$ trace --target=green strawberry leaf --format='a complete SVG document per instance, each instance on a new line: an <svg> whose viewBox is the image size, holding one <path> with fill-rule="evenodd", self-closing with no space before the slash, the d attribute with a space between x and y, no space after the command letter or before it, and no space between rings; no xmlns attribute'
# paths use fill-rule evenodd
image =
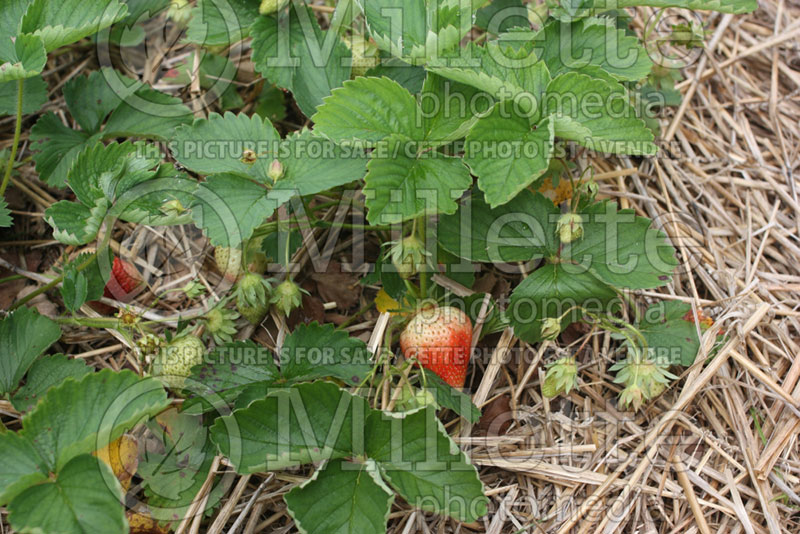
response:
<svg viewBox="0 0 800 534"><path fill-rule="evenodd" d="M46 317L42 316L26 307L21 307L0 322L0 379L0 394L5 394L15 390L19 382L32 364L47 348L60 338L61 330L58 324Z"/></svg>
<svg viewBox="0 0 800 534"><path fill-rule="evenodd" d="M382 534L386 532L388 516L394 499L394 494L381 479L377 467L372 460L357 464L338 459L327 462L317 470L312 478L300 485L295 487L284 496L288 510L300 531L309 534Z"/></svg>
<svg viewBox="0 0 800 534"><path fill-rule="evenodd" d="M109 68L103 68L88 75L75 77L64 85L65 100L70 113L84 130L74 130L64 125L59 117L52 113L44 114L31 130L31 139L40 142L34 158L40 178L55 186L63 186L70 168L78 154L99 140L133 136L164 141L170 140L176 127L192 121L193 116L191 110L181 103L179 99L154 90ZM109 114L108 122L101 132L101 124Z"/></svg>
<svg viewBox="0 0 800 534"><path fill-rule="evenodd" d="M0 35L7 36L12 36L16 35L20 32L21 22L26 10L33 0L6 0L0 4Z"/></svg>
<svg viewBox="0 0 800 534"><path fill-rule="evenodd" d="M0 39L0 83L9 82L32 77L42 73L46 60L46 54L43 41L39 36L24 34L20 35L12 34L4 34Z"/></svg>
<svg viewBox="0 0 800 534"><path fill-rule="evenodd" d="M571 273L589 270L595 276L607 284L617 288L634 289L648 289L662 286L668 282L678 263L674 250L662 232L652 227L649 219L636 216L633 210L618 210L615 202L599 202L588 207L582 212L584 236L566 246L561 253L564 270Z"/></svg>
<svg viewBox="0 0 800 534"><path fill-rule="evenodd" d="M197 396L184 402L184 409L202 402L203 410L216 409L216 398L231 404L245 387L257 383L273 383L280 379L280 372L275 364L272 352L248 340L222 344L210 353L203 364L193 367L190 378L193 384L192 392Z"/></svg>
<svg viewBox="0 0 800 534"><path fill-rule="evenodd" d="M30 487L15 497L9 506L9 523L17 532L56 532L68 534L87 534L101 532L105 534L123 534L129 531L122 503L123 491L109 466L91 455L84 454L74 458L59 471L53 480Z"/></svg>
<svg viewBox="0 0 800 534"><path fill-rule="evenodd" d="M186 38L187 42L209 47L228 46L239 41L248 36L252 21L257 20L259 16L257 3L244 0L199 0L196 5L191 11L191 18L186 31Z"/></svg>
<svg viewBox="0 0 800 534"><path fill-rule="evenodd" d="M151 516L161 522L167 522L175 526L185 517L197 494L207 478L217 449L209 439L209 428L203 424L202 417L181 412L171 407L148 423L149 435L148 440L155 445L144 450L139 457L137 473L141 478ZM213 510L229 489L234 477L230 473L214 478L203 512L207 513Z"/></svg>
<svg viewBox="0 0 800 534"><path fill-rule="evenodd" d="M25 33L32 33L40 37L44 43L45 48L48 52L94 34L123 19L127 13L127 6L117 0L63 0L59 2L52 2L48 0L33 0L22 19L21 31Z"/></svg>
<svg viewBox="0 0 800 534"><path fill-rule="evenodd" d="M195 202L191 207L192 215L195 225L201 229L214 246L234 247L250 237L255 229L279 207L280 202L268 197L268 191L265 186L251 179L234 174L226 173L208 176L196 191Z"/></svg>
<svg viewBox="0 0 800 534"><path fill-rule="evenodd" d="M427 369L423 369L425 376L425 384L434 396L436 402L440 407L452 410L459 415L465 418L470 423L477 423L480 419L482 414L480 409L473 403L470 396L444 382L438 375Z"/></svg>
<svg viewBox="0 0 800 534"><path fill-rule="evenodd" d="M677 301L663 301L652 304L645 312L637 327L646 340L648 352L651 359L666 367L673 365L689 366L693 364L700 346L700 340L697 333L697 327L693 319L692 308L690 304Z"/></svg>
<svg viewBox="0 0 800 534"><path fill-rule="evenodd" d="M285 340L280 353L281 371L283 378L290 382L310 381L318 378L331 377L339 379L351 386L358 386L372 370L371 357L364 342L350 336L344 331L335 329L332 324L324 325L314 323L299 325Z"/></svg>
<svg viewBox="0 0 800 534"><path fill-rule="evenodd" d="M523 4L521 0L493 0L477 11L475 23L477 27L487 31L492 34L496 35L516 27L530 27L527 9Z"/></svg>
<svg viewBox="0 0 800 534"><path fill-rule="evenodd" d="M367 418L365 433L366 455L377 463L384 479L411 505L429 511L451 516L461 521L471 522L486 514L488 501L483 494L483 487L476 470L465 455L446 433L433 408L429 408L402 414L388 414L373 411Z"/></svg>
<svg viewBox="0 0 800 534"><path fill-rule="evenodd" d="M53 186L63 187L66 181L68 171L77 156L88 146L95 144L101 138L100 134L91 135L85 132L72 129L65 125L55 113L49 112L42 115L31 130L31 140L41 142L32 146L40 151L34 154L34 159L40 179Z"/></svg>
<svg viewBox="0 0 800 534"><path fill-rule="evenodd" d="M527 52L533 52L544 61L553 77L589 66L597 66L618 79L636 81L646 77L650 71L652 63L646 51L636 36L626 34L625 30L617 28L614 20L607 17L598 17L569 22L553 20L538 32L526 31L513 31L501 36L501 40L511 38L515 42L526 41L522 48Z"/></svg>
<svg viewBox="0 0 800 534"><path fill-rule="evenodd" d="M83 273L78 271L73 267L68 267L64 269L64 275L61 286L60 291L64 304L70 312L75 313L86 302L88 294L88 281L86 277Z"/></svg>
<svg viewBox="0 0 800 534"><path fill-rule="evenodd" d="M87 244L95 238L109 207L109 203L105 198L101 198L91 208L79 203L65 200L59 201L47 208L44 214L45 221L53 228L53 237L60 242L71 245L78 245Z"/></svg>
<svg viewBox="0 0 800 534"><path fill-rule="evenodd" d="M253 42L253 58L256 70L273 83L292 92L299 107L306 116L312 117L326 96L350 77L350 51L333 30L321 30L312 10L300 3L293 3L289 10L275 15L259 18L252 28Z"/></svg>
<svg viewBox="0 0 800 534"><path fill-rule="evenodd" d="M464 49L461 57L429 62L426 66L427 70L458 82L472 86L486 93L497 100L517 100L521 109L531 114L531 118L535 120L539 100L551 76L545 64L540 61L531 61L530 54L523 50L515 51L511 47L502 46L495 42L491 42L484 46L478 46L471 43ZM502 63L497 58L502 58Z"/></svg>
<svg viewBox="0 0 800 534"><path fill-rule="evenodd" d="M222 453L226 455L239 473L249 473L272 470L326 460L345 458L353 455L353 451L363 447L364 436L361 432L365 416L370 408L363 398L354 396L331 383L318 381L285 388L274 388L266 398L253 402L246 408L237 410L231 415L218 418L211 428L211 437Z"/></svg>
<svg viewBox="0 0 800 534"><path fill-rule="evenodd" d="M57 386L67 379L72 378L78 380L93 370L81 359L72 359L62 354L58 354L50 356L42 357L34 362L27 374L25 383L11 398L12 405L20 412L26 412L32 409L47 392L51 388Z"/></svg>
<svg viewBox="0 0 800 534"><path fill-rule="evenodd" d="M563 316L562 328L578 320L583 314L573 307L580 306L595 313L601 313L618 309L619 299L615 290L586 270L574 272L565 270L566 264L556 263L546 265L534 271L512 292L509 308L507 312L517 337L531 343L541 341L542 321L546 318L555 318Z"/></svg>
<svg viewBox="0 0 800 534"><path fill-rule="evenodd" d="M0 505L4 505L11 501L14 497L29 487L48 479L49 471L44 461L29 440L14 432L6 432L0 434L0 472Z"/></svg>
<svg viewBox="0 0 800 534"><path fill-rule="evenodd" d="M368 171L363 189L368 209L367 219L372 224L391 224L415 218L425 214L430 215L438 213L453 214L457 208L456 201L472 183L469 172L460 158L446 156L434 151L420 152L414 144L393 136L373 151L367 167Z"/></svg>
<svg viewBox="0 0 800 534"><path fill-rule="evenodd" d="M125 431L145 417L159 412L170 403L160 382L152 378L142 379L130 371L113 372L107 368L99 372L86 375L79 381L68 379L57 387L50 389L34 409L22 418L23 428L19 434L32 443L50 471L57 471L78 455L88 453L103 447L120 436Z"/></svg>
<svg viewBox="0 0 800 534"><path fill-rule="evenodd" d="M577 72L571 72L555 77L548 85L544 100L544 114L556 116L555 129L556 136L572 140L597 152L642 155L651 155L657 153L657 148L653 143L653 135L642 120L636 116L635 108L628 103L628 98L623 87L617 83L612 83ZM558 119L571 119L564 123ZM576 129L574 123L583 127Z"/></svg>
<svg viewBox="0 0 800 534"><path fill-rule="evenodd" d="M337 142L356 140L367 142L372 147L378 142L391 137L407 140L421 140L425 137L420 121L422 116L421 111L413 95L398 83L386 77L378 78L358 77L345 83L341 88L333 90L312 118L318 131Z"/></svg>
<svg viewBox="0 0 800 534"><path fill-rule="evenodd" d="M256 115L249 117L244 114L235 115L227 111L224 116L212 112L207 119L196 119L193 124L179 127L176 131L171 145L173 156L185 167L200 174L231 173L247 177L252 177L263 183L271 183L267 175L269 165L273 159L280 140L279 134L269 122ZM243 161L244 150L252 150L256 156L255 164Z"/></svg>
<svg viewBox="0 0 800 534"><path fill-rule="evenodd" d="M8 208L6 200L0 196L0 228L11 227L13 223L10 210Z"/></svg>
<svg viewBox="0 0 800 534"><path fill-rule="evenodd" d="M362 147L339 147L330 140L309 130L301 130L290 135L281 142L279 157L286 174L270 189L269 196L280 204L296 196L312 195L338 187L363 178L365 174L368 159Z"/></svg>
<svg viewBox="0 0 800 534"><path fill-rule="evenodd" d="M644 6L650 6L660 8L674 7L695 10L705 10L736 14L753 12L758 6L756 0L620 0L615 4L619 9L623 9L627 7Z"/></svg>
<svg viewBox="0 0 800 534"><path fill-rule="evenodd" d="M491 263L523 262L552 254L558 248L555 225L560 213L550 200L538 193L523 191L511 201L492 210L480 194L474 194L461 205L455 214L441 216L437 236L443 248L460 257L471 261Z"/></svg>
<svg viewBox="0 0 800 534"><path fill-rule="evenodd" d="M481 93L474 87L447 79L432 72L428 72L419 97L421 116L424 123L425 139L433 146L450 142L463 138L476 122L479 116L487 111L492 106L492 100Z"/></svg>
<svg viewBox="0 0 800 534"><path fill-rule="evenodd" d="M478 186L485 194L486 201L494 208L509 201L543 175L548 169L554 148L554 123L548 119L543 120L532 129L527 118L514 114L512 102L505 101L496 104L492 112L477 122L467 137L466 150L464 158L474 174L478 176Z"/></svg>
<svg viewBox="0 0 800 534"><path fill-rule="evenodd" d="M48 100L47 85L41 76L35 76L26 79L23 89L23 104L22 110L23 114L36 113ZM17 107L18 86L17 82L0 83L0 116L7 115L15 115Z"/></svg>

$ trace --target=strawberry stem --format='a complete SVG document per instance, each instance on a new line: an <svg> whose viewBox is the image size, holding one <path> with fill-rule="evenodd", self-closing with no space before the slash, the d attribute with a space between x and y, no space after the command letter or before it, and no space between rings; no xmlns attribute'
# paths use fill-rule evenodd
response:
<svg viewBox="0 0 800 534"><path fill-rule="evenodd" d="M7 164L5 173L2 184L0 187L0 196L4 195L6 189L8 185L16 156L21 134L21 126L23 114L23 93L24 79L20 79L18 81L17 92L18 90L17 98L16 121L14 135L11 150Z"/></svg>

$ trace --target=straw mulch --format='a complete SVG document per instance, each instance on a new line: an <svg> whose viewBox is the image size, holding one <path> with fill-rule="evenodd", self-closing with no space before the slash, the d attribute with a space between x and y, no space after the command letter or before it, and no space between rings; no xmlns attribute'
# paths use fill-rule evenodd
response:
<svg viewBox="0 0 800 534"><path fill-rule="evenodd" d="M644 533L701 532L800 533L800 309L800 203L797 192L800 132L800 3L783 0L764 2L756 13L742 16L706 15L710 32L706 52L687 69L679 90L686 96L682 106L668 111L661 125L666 149L659 157L641 162L624 158L583 161L595 166L603 194L659 222L680 252L682 264L672 283L662 293L644 292L636 296L640 303L662 299L682 300L714 319L697 360L664 394L635 413L618 411L608 358L617 342L604 333L572 331L571 339L530 347L508 332L487 338L494 349L472 374L474 401L491 415L472 429L452 419L448 427L478 467L490 499L490 515L471 525L414 510L398 499L389 518L391 533L635 532ZM186 519L179 531L219 534L236 530L247 533L296 531L281 496L312 473L307 469L241 478L233 485L216 517L201 522L200 516ZM121 341L101 331L70 330L61 347L101 367L138 367ZM580 348L581 387L566 398L544 399L539 392L542 364L560 351ZM27 165L11 189L32 205L21 232L28 236L47 236L38 213L54 200ZM372 311L348 326L353 335L369 340L386 324ZM18 261L23 252L0 242L1 255L33 279L35 275ZM78 60L50 72L51 82L62 83L84 65ZM158 312L162 318L201 304L167 301ZM183 280L216 276L200 262L184 272ZM44 245L42 265L62 250L52 242L29 241L25 245ZM711 361L705 358L720 331L728 339ZM17 414L3 401L0 412L13 429ZM246 329L244 335L275 343L270 333ZM6 118L0 122L5 146L13 126ZM640 27L648 12L640 11L635 22ZM64 99L53 99L49 107L57 109Z"/></svg>

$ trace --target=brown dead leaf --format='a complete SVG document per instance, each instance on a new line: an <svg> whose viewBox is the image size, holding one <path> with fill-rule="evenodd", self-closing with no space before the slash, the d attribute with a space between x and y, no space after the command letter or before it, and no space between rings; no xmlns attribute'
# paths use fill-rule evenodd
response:
<svg viewBox="0 0 800 534"><path fill-rule="evenodd" d="M484 408L482 416L478 423L478 435L483 436L500 436L505 435L513 420L513 414L510 408L510 397L507 395L503 395L496 398Z"/></svg>
<svg viewBox="0 0 800 534"><path fill-rule="evenodd" d="M315 273L311 274L311 278L316 282L316 290L323 302L336 302L339 309L344 310L352 308L358 304L362 290L358 275L351 273L343 273L341 270L341 264L332 260L328 265L326 273Z"/></svg>
<svg viewBox="0 0 800 534"><path fill-rule="evenodd" d="M130 487L131 479L136 472L138 465L138 442L132 435L124 434L121 437L93 453L96 457L104 462L110 467L125 491Z"/></svg>

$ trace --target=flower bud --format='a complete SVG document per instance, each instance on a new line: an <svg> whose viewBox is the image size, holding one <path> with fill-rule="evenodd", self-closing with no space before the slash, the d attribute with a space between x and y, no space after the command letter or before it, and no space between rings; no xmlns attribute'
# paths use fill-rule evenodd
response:
<svg viewBox="0 0 800 534"><path fill-rule="evenodd" d="M404 279L409 279L425 268L427 263L427 257L431 254L425 248L423 243L415 235L411 235L396 243L388 253L399 276Z"/></svg>
<svg viewBox="0 0 800 534"><path fill-rule="evenodd" d="M285 172L284 168L280 161L276 159L271 162L268 172L268 177L275 183L283 177Z"/></svg>
<svg viewBox="0 0 800 534"><path fill-rule="evenodd" d="M580 214L568 213L560 217L557 223L557 229L561 243L570 243L582 237L583 235L583 220Z"/></svg>
<svg viewBox="0 0 800 534"><path fill-rule="evenodd" d="M176 199L174 199L163 203L160 208L161 212L168 216L179 216L186 212L186 208L184 208L181 202Z"/></svg>
<svg viewBox="0 0 800 534"><path fill-rule="evenodd" d="M262 15L270 15L276 12L281 10L289 4L291 0L262 0L259 9L259 13Z"/></svg>
<svg viewBox="0 0 800 534"><path fill-rule="evenodd" d="M561 332L561 323L559 319L555 318L545 318L542 322L541 337L546 340L555 340Z"/></svg>
<svg viewBox="0 0 800 534"><path fill-rule="evenodd" d="M542 386L542 393L547 397L554 397L562 392L567 393L578 386L577 381L577 366L573 357L563 357L549 364L544 383Z"/></svg>
<svg viewBox="0 0 800 534"><path fill-rule="evenodd" d="M270 301L276 308L287 316L296 308L300 306L302 302L302 294L304 291L292 280L288 278L276 287L271 297Z"/></svg>

